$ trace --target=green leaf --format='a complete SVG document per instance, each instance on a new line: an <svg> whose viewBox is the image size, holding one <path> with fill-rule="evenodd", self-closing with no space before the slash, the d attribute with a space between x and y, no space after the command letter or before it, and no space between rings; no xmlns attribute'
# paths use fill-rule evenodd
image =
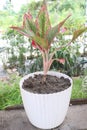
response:
<svg viewBox="0 0 87 130"><path fill-rule="evenodd" d="M46 41L47 39L49 46L53 40L58 33L59 33L60 29L64 24L66 21L71 15L68 15L64 20L54 27L49 30L46 36Z"/></svg>
<svg viewBox="0 0 87 130"><path fill-rule="evenodd" d="M73 37L71 41L71 42L75 41L79 36L87 30L87 27L83 28L79 30L77 30L73 33Z"/></svg>

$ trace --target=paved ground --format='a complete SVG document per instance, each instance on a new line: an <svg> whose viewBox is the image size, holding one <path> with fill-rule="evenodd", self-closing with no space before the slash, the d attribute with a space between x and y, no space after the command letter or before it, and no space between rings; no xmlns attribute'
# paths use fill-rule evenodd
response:
<svg viewBox="0 0 87 130"><path fill-rule="evenodd" d="M33 126L32 126L28 120L24 110L12 110L8 111L0 111L0 130L41 130L37 128L36 128ZM77 105L75 106L70 106L69 110L68 111L67 115L64 122L63 123L60 127L53 129L50 130L87 130L87 105Z"/></svg>
<svg viewBox="0 0 87 130"><path fill-rule="evenodd" d="M4 71L3 65L0 65L0 79L8 78L8 74L7 73L5 69Z"/></svg>

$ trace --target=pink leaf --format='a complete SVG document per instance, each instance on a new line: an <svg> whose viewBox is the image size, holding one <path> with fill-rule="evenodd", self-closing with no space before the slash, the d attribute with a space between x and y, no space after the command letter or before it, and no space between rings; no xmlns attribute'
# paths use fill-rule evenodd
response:
<svg viewBox="0 0 87 130"><path fill-rule="evenodd" d="M66 63L65 62L65 59L63 58L57 60L62 64Z"/></svg>
<svg viewBox="0 0 87 130"><path fill-rule="evenodd" d="M32 40L32 46L35 48L37 48L37 46L34 40Z"/></svg>
<svg viewBox="0 0 87 130"><path fill-rule="evenodd" d="M60 31L61 33L65 33L67 30L67 28L65 27L61 28Z"/></svg>
<svg viewBox="0 0 87 130"><path fill-rule="evenodd" d="M41 46L37 44L33 39L32 41L32 45L33 47L38 49L42 51L44 51Z"/></svg>

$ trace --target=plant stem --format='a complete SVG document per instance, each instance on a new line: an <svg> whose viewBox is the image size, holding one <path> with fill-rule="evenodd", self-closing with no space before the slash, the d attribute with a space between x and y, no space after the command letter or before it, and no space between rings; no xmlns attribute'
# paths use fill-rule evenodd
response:
<svg viewBox="0 0 87 130"><path fill-rule="evenodd" d="M43 80L45 83L46 79L46 76L49 69L49 51L47 50L44 52L42 52L43 62L43 68L44 76Z"/></svg>

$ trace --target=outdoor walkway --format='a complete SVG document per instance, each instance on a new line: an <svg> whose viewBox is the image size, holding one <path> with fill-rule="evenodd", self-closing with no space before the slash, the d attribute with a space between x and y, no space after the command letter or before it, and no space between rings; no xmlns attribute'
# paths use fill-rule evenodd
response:
<svg viewBox="0 0 87 130"><path fill-rule="evenodd" d="M24 110L22 109L18 110L14 110L4 111L0 111L0 130L41 130L37 128L36 128L30 124L30 122L28 120ZM57 128L53 129L50 130L87 130L87 105L73 105L75 106L70 106L66 117L65 120L61 126Z"/></svg>

